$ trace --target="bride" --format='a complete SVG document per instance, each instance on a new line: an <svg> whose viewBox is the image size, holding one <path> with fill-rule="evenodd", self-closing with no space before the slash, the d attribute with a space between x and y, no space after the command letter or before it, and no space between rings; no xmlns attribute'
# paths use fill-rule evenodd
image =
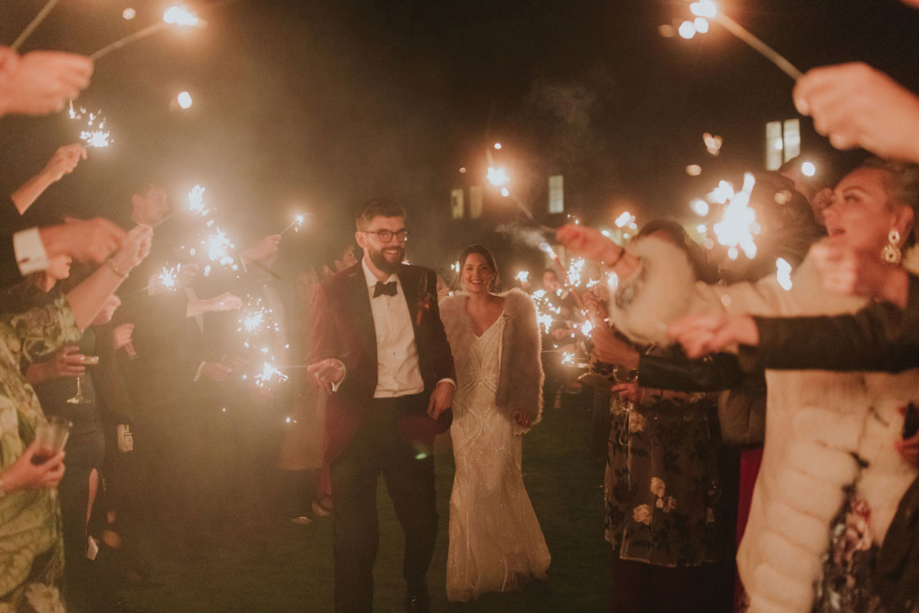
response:
<svg viewBox="0 0 919 613"><path fill-rule="evenodd" d="M453 404L454 418L451 430L456 469L450 504L447 594L450 601L467 601L483 593L516 590L527 579L545 580L551 556L524 486L521 466L522 434L541 419L543 374L540 358L540 337L534 304L524 292L515 289L503 294L494 293L499 278L494 258L486 248L475 245L466 248L460 256L461 281L465 292L445 298L440 304L440 313L456 363L458 386Z"/></svg>

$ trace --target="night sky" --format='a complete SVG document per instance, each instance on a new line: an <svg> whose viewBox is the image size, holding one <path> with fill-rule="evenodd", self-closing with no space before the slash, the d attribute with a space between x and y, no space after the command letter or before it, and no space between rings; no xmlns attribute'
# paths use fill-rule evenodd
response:
<svg viewBox="0 0 919 613"><path fill-rule="evenodd" d="M79 214L125 210L132 187L151 179L165 185L175 200L201 182L241 241L284 228L298 209L318 212L323 226L294 239L313 246L329 236L348 235L353 206L370 197L388 196L403 202L410 212L411 258L434 265L453 258L442 252L474 239L475 226L449 224L449 189L484 182L485 149L497 140L504 145L499 158L514 175L515 189L538 214L546 208L545 181L549 174L565 174L566 210L589 222L607 224L625 208L638 213L640 223L656 216L686 217L689 198L707 193L717 180L763 166L765 121L795 117L790 78L717 26L690 41L660 36L658 26L688 17L688 2L653 0L355 0L245 1L191 4L209 23L204 29L163 33L102 59L80 104L105 111L116 142L109 150L92 150L88 161L36 205L35 220L69 211ZM919 92L919 12L892 0L730 0L718 6L804 69L835 62L863 60ZM89 53L160 18L166 3L122 0L63 0L26 46ZM62 116L0 119L0 183L9 191L41 167L57 146L75 141L75 126ZM0 40L10 43L45 1L17 0L0 6ZM830 151L804 119L804 154L823 160ZM707 155L702 140L703 131L721 135L725 142L718 159ZM195 106L184 112L169 106L182 89L191 92ZM703 166L702 176L690 179L683 169L694 162ZM120 17L128 5L138 10L133 22Z"/></svg>

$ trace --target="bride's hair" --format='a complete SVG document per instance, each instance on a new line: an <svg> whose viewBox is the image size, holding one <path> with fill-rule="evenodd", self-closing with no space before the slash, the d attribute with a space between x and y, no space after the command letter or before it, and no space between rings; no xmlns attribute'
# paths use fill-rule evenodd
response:
<svg viewBox="0 0 919 613"><path fill-rule="evenodd" d="M487 288L490 293L497 293L499 288L500 278L495 258L489 250L483 246L474 244L467 247L461 252L459 259L459 269L457 276L460 285L462 285L462 271L465 265L466 260L470 254L480 254L495 274L494 278Z"/></svg>

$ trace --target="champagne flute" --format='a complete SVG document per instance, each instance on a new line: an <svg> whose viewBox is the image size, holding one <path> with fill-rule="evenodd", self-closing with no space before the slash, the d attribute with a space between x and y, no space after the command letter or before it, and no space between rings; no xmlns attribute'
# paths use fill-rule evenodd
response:
<svg viewBox="0 0 919 613"><path fill-rule="evenodd" d="M73 424L69 420L56 416L48 416L40 421L36 427L35 436L36 449L31 459L32 464L40 465L53 457L63 449L66 443Z"/></svg>
<svg viewBox="0 0 919 613"><path fill-rule="evenodd" d="M73 397L68 398L66 402L70 404L89 404L92 399L85 394L84 390L86 373L85 372L78 375L76 379L76 392ZM82 355L82 363L86 366L90 366L97 365L99 360L98 356L92 356Z"/></svg>

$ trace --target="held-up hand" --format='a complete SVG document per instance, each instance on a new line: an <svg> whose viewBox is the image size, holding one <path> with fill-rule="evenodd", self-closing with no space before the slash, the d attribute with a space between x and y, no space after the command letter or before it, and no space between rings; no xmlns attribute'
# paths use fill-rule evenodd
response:
<svg viewBox="0 0 919 613"><path fill-rule="evenodd" d="M32 459L38 449L33 441L23 452L21 456L2 474L3 486L7 492L23 489L39 489L57 486L63 475L65 469L63 461L65 455L62 451L38 465L32 464Z"/></svg>
<svg viewBox="0 0 919 613"><path fill-rule="evenodd" d="M713 352L719 351L727 347L740 344L751 346L757 346L759 342L758 330L752 317L744 314L731 314L724 312L713 312L687 316L670 326L668 330L670 337L682 344L689 358L698 358Z"/></svg>
<svg viewBox="0 0 919 613"><path fill-rule="evenodd" d="M512 415L516 423L522 428L529 428L532 420L527 412L523 410L517 410Z"/></svg>
<svg viewBox="0 0 919 613"><path fill-rule="evenodd" d="M556 240L562 244L569 250L587 259L599 261L611 262L617 260L621 249L598 230L577 224L566 224L556 231Z"/></svg>
<svg viewBox="0 0 919 613"><path fill-rule="evenodd" d="M862 147L882 157L903 159L919 162L919 102L919 98L882 73L862 63L849 63L810 70L797 81L793 94L796 107L804 115L812 115L817 132L829 137L831 144L838 149L850 149Z"/></svg>
<svg viewBox="0 0 919 613"><path fill-rule="evenodd" d="M59 181L63 176L72 172L77 166L81 159L87 159L87 152L85 148L78 144L71 144L59 148L53 155L42 171L44 172L52 182Z"/></svg>
<svg viewBox="0 0 919 613"><path fill-rule="evenodd" d="M128 272L138 265L149 253L152 241L153 231L149 226L139 225L131 229L127 234L124 242L121 248L116 254L112 256L112 262L120 271Z"/></svg>
<svg viewBox="0 0 919 613"><path fill-rule="evenodd" d="M583 301L587 316L594 327L601 326L608 327L609 314L605 305L593 291L586 291L581 296Z"/></svg>
<svg viewBox="0 0 919 613"><path fill-rule="evenodd" d="M69 218L62 224L39 229L40 236L49 258L61 255L69 255L76 261L102 263L114 252L122 247L127 233L122 229L106 219L96 217L90 220L80 220Z"/></svg>
<svg viewBox="0 0 919 613"><path fill-rule="evenodd" d="M77 377L85 372L86 355L78 353L79 349L78 345L67 345L56 352L53 360L46 363L48 370L48 378Z"/></svg>
<svg viewBox="0 0 919 613"><path fill-rule="evenodd" d="M0 47L0 116L9 113L32 115L41 115L62 110L66 102L77 97L89 84L93 69L93 63L89 58L69 53L42 51L31 52L21 57L7 47Z"/></svg>
<svg viewBox="0 0 919 613"><path fill-rule="evenodd" d="M878 257L859 253L848 247L840 239L832 238L820 242L811 249L813 254L825 288L831 291L847 295L856 295L868 297L878 297L904 308L906 304L908 288L908 276L904 269L885 264Z"/></svg>
<svg viewBox="0 0 919 613"><path fill-rule="evenodd" d="M445 381L441 381L436 386L430 398L427 413L432 419L437 420L443 412L451 407L454 393L455 387L452 383Z"/></svg>
<svg viewBox="0 0 919 613"><path fill-rule="evenodd" d="M134 324L129 322L120 325L114 328L112 333L113 347L116 351L121 348L131 344L134 327Z"/></svg>
<svg viewBox="0 0 919 613"><path fill-rule="evenodd" d="M207 311L212 312L221 312L225 311L236 310L242 307L242 300L237 296L229 292L222 293L223 294L207 300Z"/></svg>
<svg viewBox="0 0 919 613"><path fill-rule="evenodd" d="M644 388L640 388L636 382L628 382L626 383L619 383L612 386L611 391L613 394L617 394L621 397L636 404L640 404L644 395Z"/></svg>
<svg viewBox="0 0 919 613"><path fill-rule="evenodd" d="M273 234L264 237L257 242L241 252L241 257L247 262L265 260L269 258L278 252L281 239L281 234Z"/></svg>
<svg viewBox="0 0 919 613"><path fill-rule="evenodd" d="M627 343L616 337L613 331L605 324L593 327L590 335L593 342L593 354L601 361L608 364L621 364L634 369L638 367L639 353Z"/></svg>
<svg viewBox="0 0 919 613"><path fill-rule="evenodd" d="M214 382L223 382L232 371L232 370L223 364L215 362L206 362L201 366L200 375Z"/></svg>

